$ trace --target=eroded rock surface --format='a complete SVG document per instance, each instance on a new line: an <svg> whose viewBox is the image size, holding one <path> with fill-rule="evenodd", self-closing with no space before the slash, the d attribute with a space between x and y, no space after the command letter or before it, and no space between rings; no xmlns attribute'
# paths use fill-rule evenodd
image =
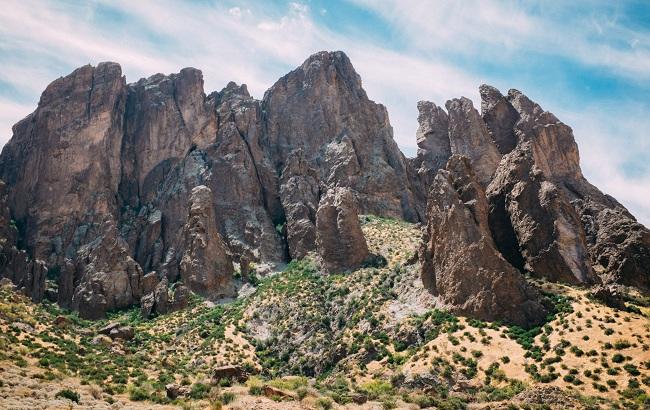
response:
<svg viewBox="0 0 650 410"><path fill-rule="evenodd" d="M329 273L338 273L358 269L370 255L365 238L362 231L358 217L358 208L356 200L352 191L346 188L332 188L324 195L319 204L316 220L316 226L317 236L316 240L318 251L324 270Z"/></svg>
<svg viewBox="0 0 650 410"><path fill-rule="evenodd" d="M191 291L208 298L215 299L234 295L234 289L232 281L232 277L234 270L232 260L228 252L226 245L217 230L214 209L212 192L208 187L200 185L192 189L189 205L189 212L187 221L183 229L184 253L180 262L180 274L183 281Z"/></svg>
<svg viewBox="0 0 650 410"><path fill-rule="evenodd" d="M527 284L521 273L505 260L495 246L488 223L488 204L484 189L473 171L469 158L453 155L444 170L439 171L434 180L429 196L427 213L428 219L421 252L422 279L426 287L440 298L447 308L455 312L486 320L503 320L520 325L528 325L539 322L544 318L546 313L539 301L539 294Z"/></svg>

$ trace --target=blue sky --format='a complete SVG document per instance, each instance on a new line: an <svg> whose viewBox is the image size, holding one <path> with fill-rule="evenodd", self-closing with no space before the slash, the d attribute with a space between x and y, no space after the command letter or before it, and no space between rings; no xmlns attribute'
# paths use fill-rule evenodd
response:
<svg viewBox="0 0 650 410"><path fill-rule="evenodd" d="M0 144L11 138L11 125L35 109L40 94L50 81L84 64L109 60L120 62L129 83L158 72L171 73L191 65L204 71L206 92L221 89L229 80L247 84L252 94L259 98L274 81L319 50L343 50L348 54L362 78L369 97L387 106L398 144L409 157L415 153L416 102L425 98L443 106L447 99L466 95L478 105L478 85L488 82L506 92L510 87L519 89L573 127L580 149L583 171L593 183L622 202L646 225L650 224L650 1L609 2L590 0L571 3L563 1L421 1L411 0L279 1L136 1L128 0L58 1L4 0L0 9Z"/></svg>

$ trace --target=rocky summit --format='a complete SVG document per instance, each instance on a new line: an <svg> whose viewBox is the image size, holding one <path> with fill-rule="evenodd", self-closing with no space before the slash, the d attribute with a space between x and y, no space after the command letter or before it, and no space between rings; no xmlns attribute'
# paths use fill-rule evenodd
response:
<svg viewBox="0 0 650 410"><path fill-rule="evenodd" d="M650 231L616 200L588 182L581 171L578 147L571 128L516 89L503 94L491 85L479 86L480 103L461 96L440 105L425 100L418 103L417 157L407 159L395 143L386 107L369 99L349 58L341 51L317 53L273 84L259 101L243 86L230 82L220 91L205 93L201 71L192 67L127 83L117 62L83 66L47 86L34 112L16 124L0 158L0 408L55 408L68 400L92 409L121 403L144 408L174 406L253 408L376 408L505 408L509 406L550 407L645 406L650 382ZM17 394L30 377L39 379L50 392L60 384L74 387L55 393Z"/></svg>

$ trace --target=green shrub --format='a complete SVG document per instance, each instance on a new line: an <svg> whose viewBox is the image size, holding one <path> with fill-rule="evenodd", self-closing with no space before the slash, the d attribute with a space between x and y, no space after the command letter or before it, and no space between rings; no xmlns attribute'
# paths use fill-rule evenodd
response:
<svg viewBox="0 0 650 410"><path fill-rule="evenodd" d="M231 392L224 392L221 396L221 402L224 404L228 404L234 401L235 397L236 397L235 393Z"/></svg>
<svg viewBox="0 0 650 410"><path fill-rule="evenodd" d="M316 400L315 404L318 409L327 410L329 410L333 408L333 402L330 398L322 397Z"/></svg>
<svg viewBox="0 0 650 410"><path fill-rule="evenodd" d="M208 394L210 390L210 386L207 385L202 383L196 383L192 385L189 395L190 398L195 399L201 399L205 398Z"/></svg>
<svg viewBox="0 0 650 410"><path fill-rule="evenodd" d="M62 398L67 399L76 403L79 403L80 397L79 393L75 391L69 389L65 389L56 393L55 398Z"/></svg>

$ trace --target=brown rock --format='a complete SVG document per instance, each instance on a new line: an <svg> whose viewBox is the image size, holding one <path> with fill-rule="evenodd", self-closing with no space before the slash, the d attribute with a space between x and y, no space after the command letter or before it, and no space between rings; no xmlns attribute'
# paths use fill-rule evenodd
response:
<svg viewBox="0 0 650 410"><path fill-rule="evenodd" d="M291 153L287 160L287 164L282 172L280 194L286 217L287 240L291 259L301 259L309 252L316 249L316 213L318 206L320 190L318 176L315 170L311 168L305 159L302 150L296 150Z"/></svg>
<svg viewBox="0 0 650 410"><path fill-rule="evenodd" d="M118 211L116 198L121 170L120 152L126 97L126 84L119 65L114 63L101 63L96 67L87 65L51 83L43 93L36 111L14 126L14 136L5 146L0 157L0 175L11 187L8 202L18 224L24 227L24 242L30 255L52 265L62 263L65 257L73 257L80 246L96 237L106 219L114 219Z"/></svg>
<svg viewBox="0 0 650 410"><path fill-rule="evenodd" d="M421 251L422 277L426 287L439 297L442 302L452 311L485 320L501 320L520 325L528 325L540 322L546 315L545 309L541 306L537 292L528 285L522 275L503 258L496 248L488 226L488 205L484 190L472 170L469 159L453 155L444 170L440 170L436 176L430 193L427 212L429 218Z"/></svg>
<svg viewBox="0 0 650 410"><path fill-rule="evenodd" d="M181 278L188 288L196 293L208 298L216 299L235 295L232 280L234 270L232 262L226 246L217 230L215 218L212 192L207 186L196 186L192 191L189 203L189 211L187 222L183 228L184 246L184 253L180 263L180 270Z"/></svg>
<svg viewBox="0 0 650 410"><path fill-rule="evenodd" d="M501 156L494 142L490 136L486 125L469 99L464 97L447 101L446 106L449 116L449 138L452 153L468 157L479 181L483 186L487 186L500 161Z"/></svg>
<svg viewBox="0 0 650 410"><path fill-rule="evenodd" d="M44 298L46 277L48 271L43 262L36 260L31 260L26 251L17 249L18 232L15 223L11 218L10 210L7 205L7 200L6 185L0 179L0 279L6 278L14 284L16 288L36 302L40 301Z"/></svg>
<svg viewBox="0 0 650 410"><path fill-rule="evenodd" d="M449 118L443 109L428 101L420 101L417 105L419 113L418 118L419 126L416 135L418 148L416 169L422 179L425 187L429 187L439 169L444 168L449 158L452 154L449 137Z"/></svg>
<svg viewBox="0 0 650 410"><path fill-rule="evenodd" d="M481 96L481 115L494 142L499 150L500 154L505 155L514 149L517 144L517 137L515 133L515 126L519 118L519 114L506 98L496 88L484 84L479 87L479 91Z"/></svg>
<svg viewBox="0 0 650 410"><path fill-rule="evenodd" d="M77 260L77 274L80 278L79 284L75 289L71 305L74 309L79 311L81 317L88 319L98 319L103 317L108 310L128 307L139 302L142 296L142 279L144 275L140 267L129 254L126 242L121 238L112 222L106 221L104 234L89 244L84 246L78 251Z"/></svg>
<svg viewBox="0 0 650 410"><path fill-rule="evenodd" d="M316 241L319 255L322 261L324 270L329 273L351 271L360 267L370 254L359 222L356 201L351 190L346 188L332 188L321 199L317 212L316 223L317 237Z"/></svg>
<svg viewBox="0 0 650 410"><path fill-rule="evenodd" d="M624 310L626 307L623 294L620 291L616 285L598 285L590 292L593 297L608 306L615 309Z"/></svg>
<svg viewBox="0 0 650 410"><path fill-rule="evenodd" d="M507 258L515 265L523 262L523 268L536 274L550 279L572 283L592 283L596 281L596 277L589 261L585 235L580 219L562 189L545 178L543 173L537 168L530 143L525 142L504 157L487 191L490 204L490 220L497 244ZM516 237L517 245L512 242ZM521 258L516 252L521 251Z"/></svg>
<svg viewBox="0 0 650 410"><path fill-rule="evenodd" d="M221 379L229 379L240 382L244 382L248 379L248 375L244 368L240 366L236 365L228 365L217 367L212 369L212 384L218 384Z"/></svg>
<svg viewBox="0 0 650 410"><path fill-rule="evenodd" d="M266 130L262 142L276 168L282 170L291 152L300 148L309 166L318 170L320 181L326 181L329 188L336 186L346 186L356 191L361 213L396 217L414 221L419 221L418 204L408 178L408 163L393 139L392 130L385 107L370 101L362 87L360 78L343 52L320 52L311 56L299 67L277 81L265 94L261 107L266 115Z"/></svg>
<svg viewBox="0 0 650 410"><path fill-rule="evenodd" d="M183 397L189 394L190 390L189 386L182 386L174 383L172 384L168 384L165 386L166 394L169 399L174 400L180 397Z"/></svg>
<svg viewBox="0 0 650 410"><path fill-rule="evenodd" d="M263 385L263 391L264 395L269 398L280 399L285 400L283 399L288 399L292 400L295 399L295 395L293 393L282 390L268 385Z"/></svg>

